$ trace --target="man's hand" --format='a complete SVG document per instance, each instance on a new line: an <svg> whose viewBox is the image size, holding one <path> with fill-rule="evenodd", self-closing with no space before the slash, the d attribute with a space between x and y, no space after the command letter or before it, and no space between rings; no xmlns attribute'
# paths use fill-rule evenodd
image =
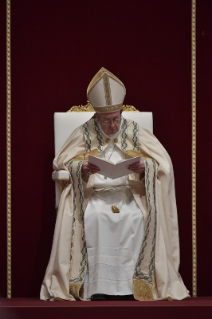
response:
<svg viewBox="0 0 212 319"><path fill-rule="evenodd" d="M84 176L86 176L97 173L101 170L95 165L91 164L87 162L86 162L82 165L81 170L81 171Z"/></svg>
<svg viewBox="0 0 212 319"><path fill-rule="evenodd" d="M145 165L143 161L141 159L139 163L132 164L128 166L128 169L132 171L134 172L132 173L143 173L145 170Z"/></svg>

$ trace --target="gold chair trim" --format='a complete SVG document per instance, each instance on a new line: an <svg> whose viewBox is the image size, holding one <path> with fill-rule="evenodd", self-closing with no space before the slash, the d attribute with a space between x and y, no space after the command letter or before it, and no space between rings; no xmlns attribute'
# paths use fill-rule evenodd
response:
<svg viewBox="0 0 212 319"><path fill-rule="evenodd" d="M192 291L193 297L197 297L197 241L196 232L197 228L196 215L196 0L192 0L191 15L191 54L192 66L191 70L192 102Z"/></svg>
<svg viewBox="0 0 212 319"><path fill-rule="evenodd" d="M95 110L89 101L88 101L86 105L83 105L73 106L66 112L95 112ZM139 110L137 110L134 106L130 105L125 105L119 104L123 106L119 108L126 112L139 112Z"/></svg>

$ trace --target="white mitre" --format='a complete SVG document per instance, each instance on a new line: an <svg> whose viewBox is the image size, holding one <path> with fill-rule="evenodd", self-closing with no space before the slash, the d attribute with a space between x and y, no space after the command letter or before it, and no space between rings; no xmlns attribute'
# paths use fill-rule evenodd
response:
<svg viewBox="0 0 212 319"><path fill-rule="evenodd" d="M87 96L89 101L93 107L96 112L100 113L104 113L115 112L121 109L123 104L124 99L126 94L126 89L123 83L113 74L106 69L102 67L93 78L90 83L87 89Z"/></svg>

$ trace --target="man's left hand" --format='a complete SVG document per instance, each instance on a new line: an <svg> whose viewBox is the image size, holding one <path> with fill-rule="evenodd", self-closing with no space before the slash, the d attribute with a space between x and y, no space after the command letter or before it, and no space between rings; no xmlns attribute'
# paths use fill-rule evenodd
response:
<svg viewBox="0 0 212 319"><path fill-rule="evenodd" d="M132 173L143 173L145 169L145 164L141 159L139 163L132 164L128 166L128 169L132 171L134 172Z"/></svg>

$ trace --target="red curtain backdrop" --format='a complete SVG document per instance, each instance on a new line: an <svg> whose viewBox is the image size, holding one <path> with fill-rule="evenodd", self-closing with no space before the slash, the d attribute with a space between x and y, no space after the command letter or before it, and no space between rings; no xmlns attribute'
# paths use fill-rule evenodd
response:
<svg viewBox="0 0 212 319"><path fill-rule="evenodd" d="M176 191L180 230L181 258L180 272L189 291L192 287L191 205L191 2L183 0L175 1L166 0L158 1L119 0L98 1L38 0L34 1L20 0L11 2L11 10L12 32L11 36L12 52L12 224L12 297L38 297L41 284L49 258L56 215L54 207L54 184L51 180L52 162L54 156L53 119L54 112L66 112L72 105L86 104L86 89L93 76L103 65L121 79L127 88L125 104L132 104L141 111L152 111L154 118L154 133L168 151L173 161L176 180ZM198 274L198 288L202 295L210 295L211 283L210 263L204 255ZM201 217L201 204L198 209L198 244L201 250L205 241L199 230L207 229L208 222ZM2 233L3 252L6 259L5 203L3 200L1 229ZM6 297L5 264L3 264L0 279L3 284L2 294ZM4 109L1 118L1 131L5 124ZM209 207L206 200L204 208L209 215ZM212 235L210 231L207 235L207 241L211 241ZM1 76L1 82L5 88L5 80ZM1 93L1 99L5 104L5 96ZM209 40L212 28L207 30ZM207 272L208 281L202 281ZM2 44L5 34L0 34ZM205 129L202 121L198 127ZM1 54L1 64L5 57ZM1 186L5 198L5 188ZM206 7L211 5L206 1ZM206 101L205 108L209 107ZM199 178L202 180L201 172Z"/></svg>
<svg viewBox="0 0 212 319"><path fill-rule="evenodd" d="M198 280L198 291L199 295L212 295L212 286L211 288L212 276L211 270L212 264L212 257L211 250L212 234L211 230L212 220L211 197L212 191L212 122L212 1L200 0L197 3L197 242L198 264L197 270Z"/></svg>

